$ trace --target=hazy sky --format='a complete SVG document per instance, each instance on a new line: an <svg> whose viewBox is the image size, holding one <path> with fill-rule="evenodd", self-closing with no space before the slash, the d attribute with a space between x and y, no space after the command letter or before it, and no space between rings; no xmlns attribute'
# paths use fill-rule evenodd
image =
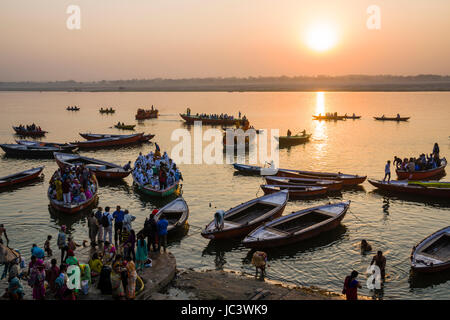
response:
<svg viewBox="0 0 450 320"><path fill-rule="evenodd" d="M263 76L328 74L332 75L355 74L414 74L425 73L450 74L450 0L444 0L271 0L18 0L0 0L0 81L95 80L109 79L206 77L213 76ZM316 52L305 44L305 33L314 25L330 25L336 35L336 46L324 52ZM72 4L81 7L81 30L70 30L66 27L67 7ZM368 6L376 4L381 8L381 30L369 30L366 26Z"/></svg>

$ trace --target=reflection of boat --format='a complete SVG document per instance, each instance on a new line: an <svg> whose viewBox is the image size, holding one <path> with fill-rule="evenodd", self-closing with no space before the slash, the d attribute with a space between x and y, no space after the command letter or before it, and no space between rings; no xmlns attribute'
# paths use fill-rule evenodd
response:
<svg viewBox="0 0 450 320"><path fill-rule="evenodd" d="M447 164L446 158L442 158L444 159L441 159L441 164L439 167L432 169L419 171L409 172L410 171L396 169L396 172L399 180L405 180L403 179L414 180L419 180L426 179L440 175L445 171L445 168Z"/></svg>
<svg viewBox="0 0 450 320"><path fill-rule="evenodd" d="M221 230L216 229L214 220L209 223L202 232L202 236L208 239L225 239L244 236L256 227L269 220L280 216L284 210L285 207L288 200L288 190L284 190L279 192L254 199L241 204L225 212L224 219L224 226Z"/></svg>
<svg viewBox="0 0 450 320"><path fill-rule="evenodd" d="M179 114L186 123L192 124L196 121L200 121L204 125L234 125L237 123L241 126L248 124L248 120L246 119L241 119L237 118L230 119L202 117L196 116L189 116L185 114Z"/></svg>
<svg viewBox="0 0 450 320"><path fill-rule="evenodd" d="M187 222L189 214L189 209L187 204L185 200L181 197L179 197L166 205L160 209L159 209L154 218L157 223L160 218L162 214L164 214L169 223L167 228L167 232L171 234L183 230ZM145 233L145 229L142 229L137 235Z"/></svg>
<svg viewBox="0 0 450 320"><path fill-rule="evenodd" d="M301 199L307 197L312 197L327 194L327 188L320 186L305 186L307 185L302 186L298 185L294 186L284 185L260 185L261 189L263 190L264 194L272 194L278 192L282 190L288 190L289 194L289 199Z"/></svg>
<svg viewBox="0 0 450 320"><path fill-rule="evenodd" d="M8 157L23 158L46 158L50 159L53 157L53 153L56 152L63 151L59 148L53 147L27 146L27 145L14 144L0 144L0 146Z"/></svg>
<svg viewBox="0 0 450 320"><path fill-rule="evenodd" d="M59 167L63 169L67 167L83 165L95 173L98 178L117 179L121 179L127 177L131 172L131 170L124 170L122 166L104 161L92 158L90 158L78 155L61 153L54 153L54 157Z"/></svg>
<svg viewBox="0 0 450 320"><path fill-rule="evenodd" d="M296 185L302 185L317 186L326 187L330 191L337 191L341 190L343 185L341 181L327 180L316 179L300 178L279 177L275 176L266 176L265 179L268 184L283 185L295 186Z"/></svg>
<svg viewBox="0 0 450 320"><path fill-rule="evenodd" d="M79 142L75 142L71 143L81 148L97 148L117 146L121 146L136 143L140 141L144 133L136 133L138 134L126 135L118 137L114 137L92 140L85 141Z"/></svg>
<svg viewBox="0 0 450 320"><path fill-rule="evenodd" d="M382 190L397 193L403 193L419 195L435 197L439 197L446 198L450 199L450 182L428 181L398 181L392 180L389 182L385 182L378 180L369 179L368 181L374 186Z"/></svg>
<svg viewBox="0 0 450 320"><path fill-rule="evenodd" d="M98 182L94 174L92 174L92 181L94 185L93 189L95 190L91 198L83 202L77 203L66 204L62 201L57 200L52 198L50 194L51 189L50 186L47 193L51 206L58 211L64 212L65 213L74 214L79 212L90 208L96 204L98 199ZM56 171L54 175L57 173Z"/></svg>
<svg viewBox="0 0 450 320"><path fill-rule="evenodd" d="M0 178L0 188L9 187L18 184L26 182L31 181L39 177L44 168L44 166L40 167L34 168L31 169L16 173L7 176L1 177Z"/></svg>
<svg viewBox="0 0 450 320"><path fill-rule="evenodd" d="M243 244L247 247L258 248L274 247L291 244L297 242L319 235L324 232L328 231L337 227L344 217L350 205L350 201L319 206L298 211L274 220L260 227L252 232L243 240Z"/></svg>
<svg viewBox="0 0 450 320"><path fill-rule="evenodd" d="M281 177L306 178L312 178L326 180L331 180L342 181L345 186L351 185L355 185L363 183L366 179L366 176L362 176L354 175L339 173L329 173L319 172L305 171L286 169L279 169L277 175Z"/></svg>
<svg viewBox="0 0 450 320"><path fill-rule="evenodd" d="M99 134L83 133L79 133L80 136L87 140L95 140L107 138L114 138L126 136L128 135L107 134ZM146 134L148 135L142 135L141 140L140 138L139 142L146 142L151 140L155 135L151 134Z"/></svg>
<svg viewBox="0 0 450 320"><path fill-rule="evenodd" d="M450 268L450 225L434 233L423 240L413 248L411 256L411 266L414 271L421 272L439 272Z"/></svg>
<svg viewBox="0 0 450 320"><path fill-rule="evenodd" d="M382 116L384 117L374 117L375 120L384 121L407 121L411 118L409 117L386 117Z"/></svg>
<svg viewBox="0 0 450 320"><path fill-rule="evenodd" d="M285 136L274 137L279 140L279 147L283 147L296 145L304 143L308 141L312 135L313 134L305 134L305 135Z"/></svg>

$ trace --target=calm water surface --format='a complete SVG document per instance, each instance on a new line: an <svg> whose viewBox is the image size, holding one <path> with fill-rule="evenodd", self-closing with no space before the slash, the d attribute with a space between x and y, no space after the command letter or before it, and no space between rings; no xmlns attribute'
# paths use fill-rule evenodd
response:
<svg viewBox="0 0 450 320"><path fill-rule="evenodd" d="M256 128L278 128L283 135L289 127L293 133L306 129L314 135L309 143L280 151L280 166L308 170L337 171L366 175L372 178L382 178L386 161L396 155L403 158L431 152L434 142L439 142L442 155L449 157L450 93L156 93L132 93L0 92L0 142L14 143L12 126L19 123L36 123L49 132L45 141L60 142L82 140L78 132L109 133L125 133L110 127L117 122L136 123L134 117L137 107L154 105L160 110L161 118L137 123L136 131L156 134L155 141L166 151L176 144L170 139L173 129L186 128L178 114L189 106L193 112L245 114ZM285 213L333 201L352 200L351 208L344 219L341 227L327 234L303 243L269 251L268 276L273 279L305 285L313 285L340 292L344 277L354 268L362 275L370 262L372 254L361 255L357 246L362 239L367 239L376 250L382 250L387 258L387 280L384 291L385 298L408 299L450 299L450 273L420 277L410 275L409 259L412 247L426 236L450 223L450 202L407 197L388 197L375 191L370 183L366 182L358 188L347 190L330 198L288 202ZM226 209L263 194L259 189L262 178L236 174L231 165L182 165L181 169L184 177L184 196L190 208L190 228L187 235L170 243L170 250L175 254L179 267L231 269L252 272L250 251L235 241L218 243L210 242L200 236L200 228L210 221L216 208ZM45 179L29 185L0 193L0 222L5 224L13 247L21 249L29 259L31 243L43 244L47 234L53 234L55 248L58 227L65 223L78 242L88 239L86 217L82 215L70 216L50 212L46 195L49 179L57 167L53 160L20 160L1 157L0 162L0 176L45 164ZM161 206L171 200L155 201L136 193L131 185L133 180L129 177L120 183L102 183L99 192L99 205L115 207L118 203L138 218L134 229L138 229L153 208ZM81 154L121 164L135 160L139 152L148 152L155 148L151 143L138 146L111 150L89 151ZM311 114L335 112L362 115L362 119L334 122L312 121ZM375 122L371 116L398 114L412 116L408 123ZM112 105L117 111L112 115L100 115L98 108ZM65 111L66 105L78 105L82 109L77 112ZM362 288L361 294L372 295L367 288Z"/></svg>

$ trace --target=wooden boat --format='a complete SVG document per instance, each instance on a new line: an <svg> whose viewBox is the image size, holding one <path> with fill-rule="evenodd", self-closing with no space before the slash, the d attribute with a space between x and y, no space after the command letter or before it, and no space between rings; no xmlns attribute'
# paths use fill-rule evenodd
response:
<svg viewBox="0 0 450 320"><path fill-rule="evenodd" d="M305 178L311 178L325 180L329 180L342 181L344 186L357 185L362 183L366 180L367 176L362 176L354 175L339 173L327 173L321 172L305 171L286 169L279 169L276 176L282 177Z"/></svg>
<svg viewBox="0 0 450 320"><path fill-rule="evenodd" d="M44 135L49 132L42 130L36 130L32 131L28 130L24 130L18 127L13 126L12 128L13 128L17 135L22 136L38 136L36 137L46 136Z"/></svg>
<svg viewBox="0 0 450 320"><path fill-rule="evenodd" d="M78 107L67 107L66 110L71 111L78 111L81 109Z"/></svg>
<svg viewBox="0 0 450 320"><path fill-rule="evenodd" d="M345 116L336 116L318 115L314 115L312 116L314 120L335 120L333 121L340 120L345 120Z"/></svg>
<svg viewBox="0 0 450 320"><path fill-rule="evenodd" d="M120 146L127 145L135 143L140 142L143 135L143 133L136 133L138 134L126 135L119 137L115 137L107 138L77 142L71 143L80 148L100 148L107 147Z"/></svg>
<svg viewBox="0 0 450 320"><path fill-rule="evenodd" d="M280 216L284 210L285 207L288 200L288 190L284 190L276 193L263 196L241 204L227 211L224 216L224 225L223 229L219 230L216 229L214 220L209 223L201 233L202 236L208 239L220 239L241 237L244 236L263 223Z"/></svg>
<svg viewBox="0 0 450 320"><path fill-rule="evenodd" d="M264 194L272 194L284 190L288 190L289 194L289 199L300 199L308 197L313 197L326 194L328 190L326 187L314 186L302 186L298 185L294 186L284 185L260 185L261 189L263 190Z"/></svg>
<svg viewBox="0 0 450 320"><path fill-rule="evenodd" d="M116 125L118 124L114 125L115 128L125 130L134 130L134 129L136 125Z"/></svg>
<svg viewBox="0 0 450 320"><path fill-rule="evenodd" d="M342 189L343 185L342 181L326 180L317 179L299 178L280 177L274 176L267 176L265 177L267 184L278 185L286 185L293 186L300 185L315 186L326 187L330 191L339 191Z"/></svg>
<svg viewBox="0 0 450 320"><path fill-rule="evenodd" d="M428 273L435 272L439 272L450 268L450 225L432 234L413 247L411 258L411 266L414 271Z"/></svg>
<svg viewBox="0 0 450 320"><path fill-rule="evenodd" d="M79 133L80 136L87 140L95 140L109 138L114 138L128 136L126 135L106 134L99 134L83 133ZM151 134L144 135L144 133L139 141L140 142L147 142L151 140L155 135Z"/></svg>
<svg viewBox="0 0 450 320"><path fill-rule="evenodd" d="M21 140L16 140L17 144L34 147L51 147L58 148L61 150L59 151L68 152L72 152L76 151L77 147L78 146L66 143L61 143L43 142L39 141Z"/></svg>
<svg viewBox="0 0 450 320"><path fill-rule="evenodd" d="M419 171L409 172L410 171L396 169L396 173L399 180L403 180L407 179L412 180L419 180L426 179L440 175L444 173L447 162L445 158L441 159L441 164L439 167L432 169Z"/></svg>
<svg viewBox="0 0 450 320"><path fill-rule="evenodd" d="M139 191L149 196L157 198L161 198L169 196L175 193L179 186L179 182L178 182L166 188L167 189L157 190L151 187L151 185L142 185L136 180L134 176L133 175L133 180L135 185Z"/></svg>
<svg viewBox="0 0 450 320"><path fill-rule="evenodd" d="M200 121L204 125L234 125L238 123L241 126L245 126L243 125L248 124L248 119L241 119L237 118L231 119L219 119L203 117L192 116L192 115L189 116L185 114L180 114L181 118L188 124L194 124L195 121Z"/></svg>
<svg viewBox="0 0 450 320"><path fill-rule="evenodd" d="M252 248L266 248L282 246L298 242L317 236L338 226L344 217L350 205L350 201L319 206L298 211L274 220L260 227L249 234L243 241L244 246Z"/></svg>
<svg viewBox="0 0 450 320"><path fill-rule="evenodd" d="M150 109L146 110L142 109L138 109L136 114L135 117L136 120L141 120L154 118L158 118L158 113L160 112L156 109Z"/></svg>
<svg viewBox="0 0 450 320"><path fill-rule="evenodd" d="M375 120L384 121L407 121L411 118L409 117L374 117Z"/></svg>
<svg viewBox="0 0 450 320"><path fill-rule="evenodd" d="M50 186L47 193L47 195L51 206L58 211L70 214L74 214L79 212L90 208L96 204L98 199L98 182L95 174L92 174L92 180L94 184L94 189L95 191L91 198L83 202L77 203L66 204L62 201L60 201L51 198L50 191ZM54 175L57 173L55 171Z"/></svg>
<svg viewBox="0 0 450 320"><path fill-rule="evenodd" d="M450 199L450 182L428 181L410 181L402 180L398 181L392 180L389 183L378 180L368 179L369 183L381 190L396 193L402 193L418 195L425 196L438 197Z"/></svg>
<svg viewBox="0 0 450 320"><path fill-rule="evenodd" d="M254 166L235 163L233 165L235 169L241 173L251 175L261 175L261 169L265 169L264 175L274 175L276 174L278 170L277 168L273 168L267 167L263 168L259 166Z"/></svg>
<svg viewBox="0 0 450 320"><path fill-rule="evenodd" d="M313 134L306 134L304 135L286 136L282 136L276 137L274 138L278 139L279 145L280 148L290 146L296 145L300 144L305 143L309 140L312 135Z"/></svg>
<svg viewBox="0 0 450 320"><path fill-rule="evenodd" d="M347 119L353 119L353 120L357 119L361 119L361 116L358 116L354 115L356 116L351 115L353 116L344 115L344 118Z"/></svg>
<svg viewBox="0 0 450 320"><path fill-rule="evenodd" d="M115 110L113 109L99 109L99 112L102 113L115 113Z"/></svg>
<svg viewBox="0 0 450 320"><path fill-rule="evenodd" d="M98 178L113 179L121 179L127 177L131 172L131 170L124 170L122 166L104 161L92 158L90 158L78 155L61 153L54 153L54 157L58 166L62 169L67 167L84 165L92 171Z"/></svg>
<svg viewBox="0 0 450 320"><path fill-rule="evenodd" d="M53 152L61 152L61 149L56 147L50 147L30 146L18 144L0 144L0 146L8 157L21 158L39 158L43 159L47 158L49 159L53 158Z"/></svg>
<svg viewBox="0 0 450 320"><path fill-rule="evenodd" d="M44 166L40 167L38 167L27 170L9 175L8 176L0 177L0 188L9 187L18 184L26 182L31 181L39 177L44 168Z"/></svg>
<svg viewBox="0 0 450 320"><path fill-rule="evenodd" d="M189 209L187 204L185 200L181 197L179 197L160 209L159 209L154 218L157 223L163 213L164 214L169 223L166 231L170 234L176 233L184 228L187 222L189 215ZM144 233L143 229L138 232L137 236Z"/></svg>

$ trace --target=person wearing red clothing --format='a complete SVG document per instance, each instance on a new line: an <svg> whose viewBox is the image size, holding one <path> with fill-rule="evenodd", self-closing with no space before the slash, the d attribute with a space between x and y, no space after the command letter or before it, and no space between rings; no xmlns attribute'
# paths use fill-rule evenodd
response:
<svg viewBox="0 0 450 320"><path fill-rule="evenodd" d="M349 300L357 300L358 298L357 292L358 288L362 288L362 287L357 279L358 273L357 271L352 271L351 275L346 277L344 283L344 287L342 291L342 293L346 295L346 299Z"/></svg>

